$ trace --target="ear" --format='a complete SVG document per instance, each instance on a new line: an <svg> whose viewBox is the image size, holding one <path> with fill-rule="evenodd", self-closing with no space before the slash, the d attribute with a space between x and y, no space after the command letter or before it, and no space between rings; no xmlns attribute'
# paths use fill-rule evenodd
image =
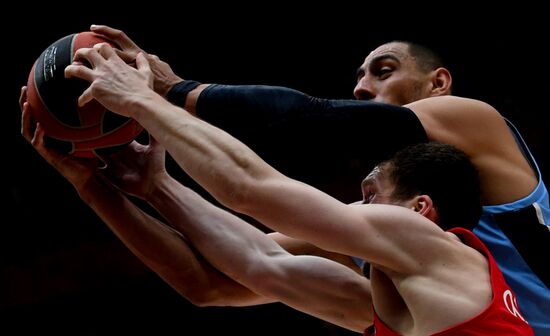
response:
<svg viewBox="0 0 550 336"><path fill-rule="evenodd" d="M437 210L433 207L433 202L430 196L426 195L419 195L414 198L412 205L412 210L433 221L433 222L437 222L438 218Z"/></svg>
<svg viewBox="0 0 550 336"><path fill-rule="evenodd" d="M446 68L440 67L432 72L432 79L431 84L432 82L431 96L438 96L447 95L451 94L452 82L452 77L450 73Z"/></svg>

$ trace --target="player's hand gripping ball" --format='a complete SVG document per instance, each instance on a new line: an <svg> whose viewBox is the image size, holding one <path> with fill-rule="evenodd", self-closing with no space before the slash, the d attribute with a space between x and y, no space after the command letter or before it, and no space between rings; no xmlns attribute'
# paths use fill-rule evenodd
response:
<svg viewBox="0 0 550 336"><path fill-rule="evenodd" d="M74 54L78 49L92 47L98 43L107 42L116 47L110 42L105 40L101 36L91 32L81 32L64 37L51 44L39 57L34 64L29 75L27 86L27 100L31 107L32 115L35 120L41 124L45 132L45 144L62 152L67 153L80 157L95 157L101 151L110 151L118 149L127 144L137 137L143 129L135 120L119 115L107 110L94 99L83 106L78 107L78 98L89 85L86 81L74 78L64 78L64 69L72 63Z"/></svg>

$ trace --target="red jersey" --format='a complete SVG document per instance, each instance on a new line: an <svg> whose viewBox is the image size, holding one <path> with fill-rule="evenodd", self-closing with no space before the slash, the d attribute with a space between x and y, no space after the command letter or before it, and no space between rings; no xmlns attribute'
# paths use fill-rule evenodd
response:
<svg viewBox="0 0 550 336"><path fill-rule="evenodd" d="M486 256L489 262L489 267L493 296L493 300L484 311L468 320L432 335L440 336L461 335L461 336L510 335L516 335L527 336L534 335L533 331L530 326L524 319L519 310L515 295L505 281L501 272L494 259L485 246L472 232L462 228L454 228L449 231L459 236L463 243L477 250ZM397 336L401 335L391 329L381 321L374 311L374 325L366 329L364 333L365 336Z"/></svg>

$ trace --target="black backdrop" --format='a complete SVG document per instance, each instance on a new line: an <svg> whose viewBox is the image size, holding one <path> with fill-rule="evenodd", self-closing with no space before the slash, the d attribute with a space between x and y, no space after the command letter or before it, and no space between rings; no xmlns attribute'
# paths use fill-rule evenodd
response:
<svg viewBox="0 0 550 336"><path fill-rule="evenodd" d="M454 19L448 19L449 10L422 15L403 14L396 17L393 8L380 9L339 6L298 12L295 8L266 5L259 7L237 8L232 5L197 9L182 3L183 8L134 8L129 12L110 10L105 14L105 7L72 9L57 3L38 5L15 4L17 9L7 13L16 24L4 23L3 72L7 77L4 93L3 158L3 218L0 242L0 333L27 334L39 332L61 335L156 334L211 335L226 331L240 335L267 334L295 334L342 335L347 333L280 305L249 308L195 308L141 264L113 235L78 198L72 187L41 159L19 135L19 110L17 104L20 86L24 84L33 62L50 43L70 33L86 30L91 23L107 24L124 30L142 47L166 60L183 77L211 83L284 85L318 96L332 98L351 98L356 69L368 51L380 43L395 39L407 39L427 44L440 52L447 60L455 78L456 94L481 99L492 104L517 124L530 144L544 172L550 169L547 152L548 129L541 121L549 111L546 100L550 93L548 58L545 52L549 29L536 7L514 12L507 16L480 13L473 10L453 11Z"/></svg>

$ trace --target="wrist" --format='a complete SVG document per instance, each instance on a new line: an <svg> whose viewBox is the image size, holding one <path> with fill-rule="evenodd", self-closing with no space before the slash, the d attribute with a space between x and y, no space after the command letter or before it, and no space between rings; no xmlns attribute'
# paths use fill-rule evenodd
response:
<svg viewBox="0 0 550 336"><path fill-rule="evenodd" d="M188 94L202 84L196 81L188 80L184 80L172 86L166 95L166 99L173 104L183 108L186 106L186 102Z"/></svg>
<svg viewBox="0 0 550 336"><path fill-rule="evenodd" d="M162 81L155 81L154 86L154 90L160 95L165 98L166 98L171 89L176 85L184 81L184 79L178 76L174 76L169 79L166 79L166 78Z"/></svg>
<svg viewBox="0 0 550 336"><path fill-rule="evenodd" d="M176 182L169 174L165 174L160 177L156 178L149 191L145 196L144 194L144 200L155 208L162 203L166 201L166 197L171 185Z"/></svg>
<svg viewBox="0 0 550 336"><path fill-rule="evenodd" d="M129 117L141 123L143 118L147 119L148 116L157 111L158 111L160 106L169 105L164 98L157 93L151 90L144 94L134 96L130 102L128 103L130 107L127 109Z"/></svg>

